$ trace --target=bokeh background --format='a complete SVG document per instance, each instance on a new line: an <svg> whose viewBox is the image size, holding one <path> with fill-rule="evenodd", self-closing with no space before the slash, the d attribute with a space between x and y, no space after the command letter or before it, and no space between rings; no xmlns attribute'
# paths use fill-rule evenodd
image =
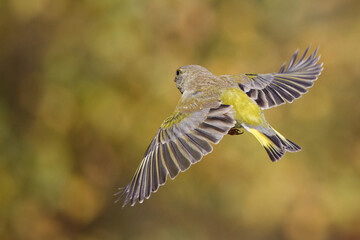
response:
<svg viewBox="0 0 360 240"><path fill-rule="evenodd" d="M354 0L272 1L268 0L228 1L104 0L64 1L36 0L1 0L0 5L0 239L244 239L360 239L360 1ZM248 133L238 136L228 136L202 161L161 188L142 204L122 209L120 204L114 204L114 193L129 182L143 154L164 118L173 110L180 96L173 81L176 68L188 64L201 64L216 74L264 73L277 71L298 47L303 51L312 42L312 50L319 45L325 70L308 94L293 103L266 111L267 120L279 131L303 147L303 151L295 154L289 153L278 163L271 163L259 143Z"/></svg>

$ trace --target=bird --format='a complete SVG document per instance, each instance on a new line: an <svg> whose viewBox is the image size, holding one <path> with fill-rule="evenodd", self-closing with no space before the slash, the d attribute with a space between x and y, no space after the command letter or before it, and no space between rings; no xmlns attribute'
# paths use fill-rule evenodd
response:
<svg viewBox="0 0 360 240"><path fill-rule="evenodd" d="M275 162L282 158L286 152L295 152L300 151L301 147L278 132L266 121L263 111L267 109L291 102L305 94L318 78L323 69L323 63L318 63L321 55L317 55L319 46L309 55L309 45L298 60L299 48L293 54L288 65L284 63L277 73L259 74L215 75L205 68L199 65L188 65L180 67L176 71L174 80L178 89L182 95L172 114L164 120L155 136L148 147L130 182L126 187L122 188L114 195L118 196L116 203L124 197L123 207L130 203L133 207L137 201L141 203L166 182L168 175L172 180L181 172L185 171L192 165L198 162L213 149L212 144L217 144L226 135L239 135L246 131L251 133L260 143L266 151L271 161Z"/></svg>

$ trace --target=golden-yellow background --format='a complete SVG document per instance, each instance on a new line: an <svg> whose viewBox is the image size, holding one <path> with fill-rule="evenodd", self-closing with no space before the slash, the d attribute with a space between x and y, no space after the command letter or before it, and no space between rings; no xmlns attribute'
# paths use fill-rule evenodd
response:
<svg viewBox="0 0 360 240"><path fill-rule="evenodd" d="M288 239L292 240L315 239L360 239L360 3L356 0L271 1L267 0L230 1L154 0L85 0L81 1L19 0L1 0L0 5L0 239L82 239L86 240L105 239ZM280 132L304 148L300 153L289 153L279 162L271 163L259 143L248 133L238 136L226 136L211 154L167 184L143 204L122 209L120 204L114 204L116 190L129 182L143 154L164 118L173 110L180 96L173 81L176 68L188 64L201 64L216 74L264 73L277 71L298 47L303 51L311 42L312 50L319 45L325 68L322 75L308 94L293 103L266 111L267 120Z"/></svg>

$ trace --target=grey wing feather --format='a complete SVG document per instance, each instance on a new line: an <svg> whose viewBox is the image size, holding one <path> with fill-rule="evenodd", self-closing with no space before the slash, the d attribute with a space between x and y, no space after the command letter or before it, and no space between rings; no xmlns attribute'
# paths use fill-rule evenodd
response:
<svg viewBox="0 0 360 240"><path fill-rule="evenodd" d="M298 49L293 55L288 66L285 64L282 65L278 73L264 74L245 74L246 77L243 77L241 83L239 83L239 87L263 109L267 109L273 107L278 106L287 102L291 102L306 93L308 88L312 87L314 82L322 72L323 68L323 63L318 63L321 55L317 56L318 47L310 56L306 58L309 48L309 46L297 62L298 53Z"/></svg>
<svg viewBox="0 0 360 240"><path fill-rule="evenodd" d="M222 138L235 124L232 107L228 105L223 105L219 103L220 106L216 108L209 108L190 114L187 119L170 127L164 129L160 128L147 150L130 183L116 194L120 194L118 201L125 195L123 206L129 203L133 206L137 200L141 203L145 199L149 198L152 192L156 192L161 185L165 184L168 174L172 180L176 177L180 171L185 171L193 164L201 160L202 157L212 151L212 147L210 143L217 144Z"/></svg>

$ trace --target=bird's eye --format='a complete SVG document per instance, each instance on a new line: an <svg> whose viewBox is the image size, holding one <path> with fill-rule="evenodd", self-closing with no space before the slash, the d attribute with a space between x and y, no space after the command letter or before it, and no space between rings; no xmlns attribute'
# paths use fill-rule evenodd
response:
<svg viewBox="0 0 360 240"><path fill-rule="evenodd" d="M179 76L181 72L179 71L181 70L177 70L176 73L177 76Z"/></svg>

